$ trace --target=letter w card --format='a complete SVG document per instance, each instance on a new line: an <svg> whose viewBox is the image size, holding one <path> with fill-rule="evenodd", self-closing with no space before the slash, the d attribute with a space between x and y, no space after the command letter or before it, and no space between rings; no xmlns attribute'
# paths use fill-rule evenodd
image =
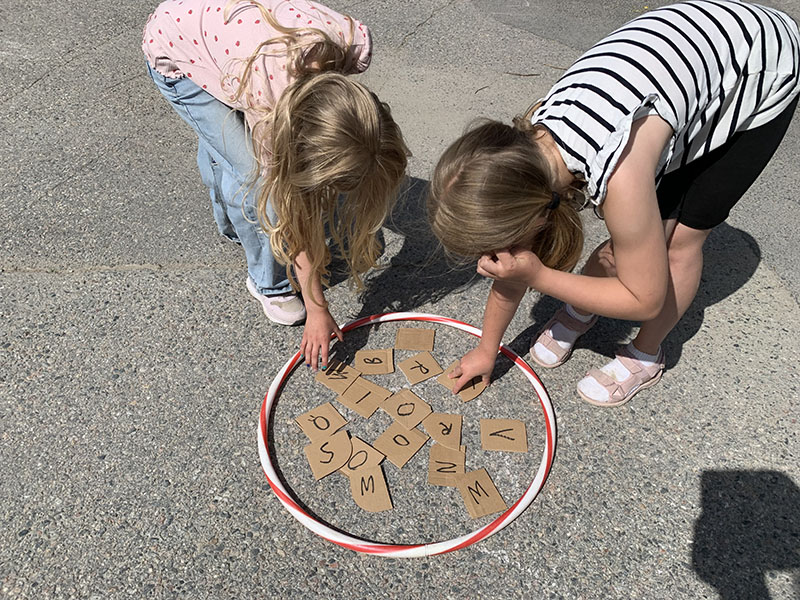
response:
<svg viewBox="0 0 800 600"><path fill-rule="evenodd" d="M464 474L459 477L458 487L470 516L475 519L498 512L506 509L506 505L486 470L484 468Z"/></svg>
<svg viewBox="0 0 800 600"><path fill-rule="evenodd" d="M390 495L382 468L378 465L359 469L350 478L351 495L358 506L369 512L379 512L392 509L393 507Z"/></svg>

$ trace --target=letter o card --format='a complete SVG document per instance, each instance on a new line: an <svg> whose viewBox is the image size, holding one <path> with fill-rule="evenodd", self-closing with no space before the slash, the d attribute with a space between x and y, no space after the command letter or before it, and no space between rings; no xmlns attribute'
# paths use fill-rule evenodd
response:
<svg viewBox="0 0 800 600"><path fill-rule="evenodd" d="M416 428L409 430L395 421L386 431L373 442L374 448L383 453L389 461L399 468L402 468L410 459L428 440L428 436Z"/></svg>
<svg viewBox="0 0 800 600"><path fill-rule="evenodd" d="M510 419L480 419L481 439L481 445L483 450L515 452L528 452L527 444L526 427L522 421Z"/></svg>
<svg viewBox="0 0 800 600"><path fill-rule="evenodd" d="M381 408L407 429L413 429L429 415L432 411L431 406L411 391L407 389L401 389L383 402Z"/></svg>
<svg viewBox="0 0 800 600"><path fill-rule="evenodd" d="M394 372L393 348L388 349L366 350L357 351L355 357L355 367L363 374L386 374Z"/></svg>
<svg viewBox="0 0 800 600"><path fill-rule="evenodd" d="M319 480L344 466L351 456L352 447L348 432L345 430L341 430L319 442L311 444L303 448L309 463L315 480Z"/></svg>
<svg viewBox="0 0 800 600"><path fill-rule="evenodd" d="M312 443L327 438L347 424L347 422L336 410L329 402L323 404L295 418L296 422Z"/></svg>
<svg viewBox="0 0 800 600"><path fill-rule="evenodd" d="M414 356L399 363L398 367L405 375L411 385L421 382L442 373L442 369L430 352L423 352Z"/></svg>
<svg viewBox="0 0 800 600"><path fill-rule="evenodd" d="M362 470L377 466L382 462L385 457L383 454L364 441L357 437L351 438L352 448L351 456L345 464L340 470L343 473L349 478Z"/></svg>
<svg viewBox="0 0 800 600"><path fill-rule="evenodd" d="M486 470L482 468L459 476L458 487L470 516L474 519L501 511L506 509L506 505Z"/></svg>
<svg viewBox="0 0 800 600"><path fill-rule="evenodd" d="M350 478L351 495L358 506L369 512L379 512L392 509L393 505L382 469L379 465L357 470Z"/></svg>

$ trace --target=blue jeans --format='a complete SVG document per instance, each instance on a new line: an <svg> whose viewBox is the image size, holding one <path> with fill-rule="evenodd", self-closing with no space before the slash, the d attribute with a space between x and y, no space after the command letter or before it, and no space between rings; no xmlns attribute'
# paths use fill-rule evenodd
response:
<svg viewBox="0 0 800 600"><path fill-rule="evenodd" d="M260 181L253 182L253 176L257 171L257 164L252 151L252 142L246 130L242 113L234 110L203 90L188 78L173 79L163 76L147 64L149 73L161 93L183 120L189 124L198 136L197 162L203 183L209 188L214 217L221 234L240 243L245 251L249 275L261 293L267 295L285 294L291 291L285 267L276 261L272 253L268 236L258 223L256 209ZM266 208L271 221L275 221L275 213L269 202Z"/></svg>

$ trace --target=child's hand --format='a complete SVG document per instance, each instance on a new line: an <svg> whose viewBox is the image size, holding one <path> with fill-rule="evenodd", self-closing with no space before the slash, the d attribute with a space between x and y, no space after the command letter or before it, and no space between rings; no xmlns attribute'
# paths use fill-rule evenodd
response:
<svg viewBox="0 0 800 600"><path fill-rule="evenodd" d="M505 250L500 250L490 254L485 254L478 260L477 272L481 275L494 279L523 284L527 287L536 287L535 282L544 266L538 257L529 250L518 248L513 248Z"/></svg>
<svg viewBox="0 0 800 600"><path fill-rule="evenodd" d="M460 364L448 375L451 379L457 379L453 389L454 394L459 392L461 388L475 377L480 376L484 384L489 385L490 381L490 375L494 367L496 356L496 352L485 352L481 345L469 352L460 360Z"/></svg>
<svg viewBox="0 0 800 600"><path fill-rule="evenodd" d="M300 348L301 352L305 359L306 365L311 367L315 373L320 360L323 369L327 368L328 363L331 334L335 334L339 341L343 341L343 335L327 308L307 306L307 317Z"/></svg>

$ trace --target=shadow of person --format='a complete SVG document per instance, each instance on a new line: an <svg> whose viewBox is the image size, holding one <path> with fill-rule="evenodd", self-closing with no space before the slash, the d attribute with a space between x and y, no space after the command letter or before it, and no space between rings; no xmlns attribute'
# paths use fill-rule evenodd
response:
<svg viewBox="0 0 800 600"><path fill-rule="evenodd" d="M767 571L800 569L800 488L786 475L777 471L705 471L701 478L701 493L702 511L695 524L692 551L692 566L700 578L715 588L723 600L769 599L770 595L766 584ZM793 583L795 597L800 597L800 573L796 571Z"/></svg>
<svg viewBox="0 0 800 600"><path fill-rule="evenodd" d="M761 251L755 239L747 233L723 223L712 230L704 247L704 262L700 285L697 295L681 320L663 342L667 369L672 368L680 359L683 345L699 331L704 319L705 309L721 301L741 288L753 275L761 260ZM601 318L596 325L578 340L575 348L589 348L612 359L619 345L630 339L638 322ZM543 296L531 307L530 313L533 323L508 344L518 353L525 354L530 346L533 335L537 334L560 306L561 302L551 297Z"/></svg>
<svg viewBox="0 0 800 600"><path fill-rule="evenodd" d="M419 178L408 177L404 183L393 211L385 224L385 228L402 237L401 247L389 260L389 264L377 270L364 281L366 286L360 296L361 308L356 318L386 312L412 311L420 306L436 302L452 293L463 292L478 280L474 265L461 266L448 259L429 226L425 205L425 198L428 182ZM368 329L354 329L348 336L347 348L337 357L344 361L365 344ZM331 270L342 271L341 260L333 262ZM339 274L335 280L342 280Z"/></svg>

